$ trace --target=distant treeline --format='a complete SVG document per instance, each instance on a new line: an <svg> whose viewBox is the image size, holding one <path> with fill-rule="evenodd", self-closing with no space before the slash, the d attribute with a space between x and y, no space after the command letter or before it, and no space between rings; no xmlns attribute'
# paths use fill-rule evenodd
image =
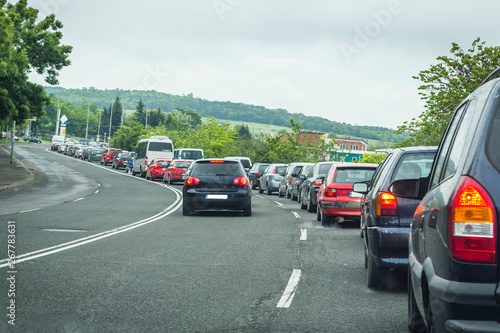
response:
<svg viewBox="0 0 500 333"><path fill-rule="evenodd" d="M317 116L306 116L301 113L290 113L284 109L269 109L264 107L241 103L216 101L210 101L195 97L191 94L180 96L155 91L123 90L119 89L113 90L100 90L92 87L80 89L67 89L59 87L45 87L47 95L51 94L73 104L80 105L90 102L95 104L100 108L109 107L118 95L125 110L135 110L138 103L141 98L148 109L160 109L165 112L170 112L176 108L189 109L195 111L205 117L212 117L223 120L230 120L251 122L283 126L288 126L291 118L302 126L303 130L318 131L335 134L397 143L406 139L409 135L395 134L392 129L381 127L352 125L333 121Z"/></svg>

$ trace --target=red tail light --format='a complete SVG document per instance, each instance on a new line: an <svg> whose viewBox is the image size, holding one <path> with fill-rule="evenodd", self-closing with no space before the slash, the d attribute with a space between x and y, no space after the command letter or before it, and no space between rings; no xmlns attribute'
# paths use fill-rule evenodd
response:
<svg viewBox="0 0 500 333"><path fill-rule="evenodd" d="M322 178L318 178L314 181L314 185L317 186L321 186L323 182L323 179Z"/></svg>
<svg viewBox="0 0 500 333"><path fill-rule="evenodd" d="M454 258L461 261L487 263L497 263L496 248L496 225L495 206L489 195L483 187L472 178L464 176L460 181L451 203L449 214L449 243L451 254Z"/></svg>
<svg viewBox="0 0 500 333"><path fill-rule="evenodd" d="M375 201L375 214L378 216L398 216L398 212L397 201L396 197L391 193L387 192L381 192L377 194Z"/></svg>
<svg viewBox="0 0 500 333"><path fill-rule="evenodd" d="M262 175L261 174L257 172L257 173L254 175L258 177Z"/></svg>
<svg viewBox="0 0 500 333"><path fill-rule="evenodd" d="M325 197L336 197L336 189L329 188L325 188L325 189L324 193Z"/></svg>
<svg viewBox="0 0 500 333"><path fill-rule="evenodd" d="M249 183L247 178L245 177L238 177L234 179L233 182L236 185L243 186L247 186Z"/></svg>
<svg viewBox="0 0 500 333"><path fill-rule="evenodd" d="M272 173L275 174L276 172L276 167L277 166L273 167Z"/></svg>
<svg viewBox="0 0 500 333"><path fill-rule="evenodd" d="M174 167L173 165L172 170L175 171L176 169L175 165Z"/></svg>
<svg viewBox="0 0 500 333"><path fill-rule="evenodd" d="M290 180L290 185L293 185L294 178L292 176Z"/></svg>
<svg viewBox="0 0 500 333"><path fill-rule="evenodd" d="M192 176L190 176L186 179L185 184L186 185L196 185L200 183L200 179L196 177Z"/></svg>

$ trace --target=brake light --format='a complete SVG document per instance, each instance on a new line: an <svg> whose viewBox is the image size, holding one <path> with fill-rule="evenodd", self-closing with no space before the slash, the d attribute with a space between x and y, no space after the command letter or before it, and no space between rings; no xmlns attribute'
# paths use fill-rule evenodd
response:
<svg viewBox="0 0 500 333"><path fill-rule="evenodd" d="M248 183L248 179L245 177L238 177L233 180L233 182L234 184L240 186L246 186L250 183Z"/></svg>
<svg viewBox="0 0 500 333"><path fill-rule="evenodd" d="M397 197L391 193L387 192L381 192L377 194L375 201L375 212L376 216L398 216Z"/></svg>
<svg viewBox="0 0 500 333"><path fill-rule="evenodd" d="M450 205L449 218L449 228L448 232L450 249L451 255L456 259L461 261L487 263L497 263L496 248L496 225L495 206L489 195L483 187L472 178L464 176L460 181Z"/></svg>
<svg viewBox="0 0 500 333"><path fill-rule="evenodd" d="M110 153L106 153L106 156L110 156L111 154Z"/></svg>
<svg viewBox="0 0 500 333"><path fill-rule="evenodd" d="M290 185L293 185L294 178L292 176L290 180Z"/></svg>
<svg viewBox="0 0 500 333"><path fill-rule="evenodd" d="M272 173L275 174L276 172L276 167L277 166L273 167Z"/></svg>
<svg viewBox="0 0 500 333"><path fill-rule="evenodd" d="M176 169L175 165L174 167L173 165L172 170L175 171Z"/></svg>
<svg viewBox="0 0 500 333"><path fill-rule="evenodd" d="M322 178L318 178L314 181L314 185L317 186L321 186L323 182L323 179Z"/></svg>
<svg viewBox="0 0 500 333"><path fill-rule="evenodd" d="M325 197L336 197L336 189L332 188L325 188L325 189L324 193Z"/></svg>
<svg viewBox="0 0 500 333"><path fill-rule="evenodd" d="M254 175L258 177L262 175L261 174L257 172L257 173Z"/></svg>
<svg viewBox="0 0 500 333"><path fill-rule="evenodd" d="M211 160L210 163L224 163L224 160Z"/></svg>
<svg viewBox="0 0 500 333"><path fill-rule="evenodd" d="M185 184L186 185L196 185L200 183L200 179L196 177L192 176L190 176L186 179Z"/></svg>

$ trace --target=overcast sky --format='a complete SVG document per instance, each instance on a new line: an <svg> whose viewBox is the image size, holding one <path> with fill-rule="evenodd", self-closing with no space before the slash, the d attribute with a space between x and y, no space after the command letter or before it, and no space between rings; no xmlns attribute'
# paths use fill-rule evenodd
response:
<svg viewBox="0 0 500 333"><path fill-rule="evenodd" d="M318 116L345 123L395 128L423 112L423 104L418 94L419 83L413 76L437 63L436 57L450 54L451 43L455 42L466 50L478 36L490 46L500 45L500 35L494 27L500 8L500 0L466 0L360 0L356 1L318 0L195 0L29 0L29 5L40 10L41 17L53 12L63 24L63 43L74 47L70 57L72 64L60 72L60 86L66 88L94 87L104 89L154 90L179 95L192 93L196 97L211 100L241 102L273 108L284 108L290 112ZM43 79L32 76L33 81L43 84ZM125 105L126 109L134 109L136 105Z"/></svg>

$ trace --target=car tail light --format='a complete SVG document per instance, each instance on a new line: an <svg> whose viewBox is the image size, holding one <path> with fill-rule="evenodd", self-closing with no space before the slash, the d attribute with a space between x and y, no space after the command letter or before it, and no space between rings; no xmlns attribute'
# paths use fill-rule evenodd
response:
<svg viewBox="0 0 500 333"><path fill-rule="evenodd" d="M397 197L391 193L387 192L381 192L377 194L375 201L375 212L376 216L398 216Z"/></svg>
<svg viewBox="0 0 500 333"><path fill-rule="evenodd" d="M318 178L314 181L314 185L317 186L321 186L323 182L323 179L322 178Z"/></svg>
<svg viewBox="0 0 500 333"><path fill-rule="evenodd" d="M294 178L292 176L290 180L290 185L293 185Z"/></svg>
<svg viewBox="0 0 500 333"><path fill-rule="evenodd" d="M233 182L236 185L243 186L247 186L249 183L247 178L245 177L238 177L234 179Z"/></svg>
<svg viewBox="0 0 500 333"><path fill-rule="evenodd" d="M276 172L276 167L277 166L273 167L272 173L275 174Z"/></svg>
<svg viewBox="0 0 500 333"><path fill-rule="evenodd" d="M496 225L495 206L489 195L483 187L472 178L464 176L460 181L451 203L449 214L449 243L451 254L454 258L461 261L487 263L497 263L496 248Z"/></svg>
<svg viewBox="0 0 500 333"><path fill-rule="evenodd" d="M336 197L336 189L332 188L325 188L324 195L326 197Z"/></svg>
<svg viewBox="0 0 500 333"><path fill-rule="evenodd" d="M258 177L262 175L261 174L257 172L257 173L254 175Z"/></svg>
<svg viewBox="0 0 500 333"><path fill-rule="evenodd" d="M224 160L211 160L210 163L224 163Z"/></svg>
<svg viewBox="0 0 500 333"><path fill-rule="evenodd" d="M186 185L196 185L200 183L200 179L196 177L192 176L190 176L186 179L185 184Z"/></svg>
<svg viewBox="0 0 500 333"><path fill-rule="evenodd" d="M172 170L175 171L176 169L175 165L174 167L173 165Z"/></svg>

